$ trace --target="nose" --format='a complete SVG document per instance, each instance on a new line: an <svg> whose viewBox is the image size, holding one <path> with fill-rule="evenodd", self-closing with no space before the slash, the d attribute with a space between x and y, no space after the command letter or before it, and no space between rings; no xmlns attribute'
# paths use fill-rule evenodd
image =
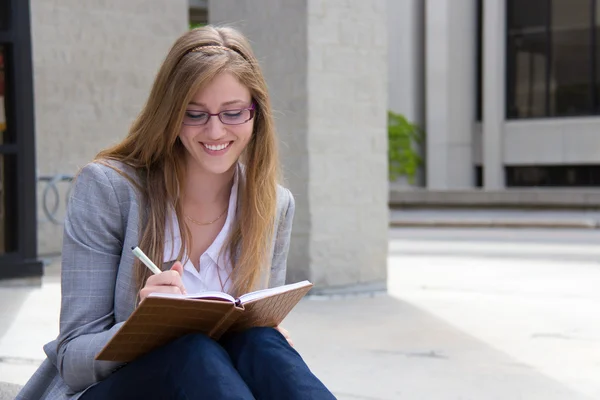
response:
<svg viewBox="0 0 600 400"><path fill-rule="evenodd" d="M221 122L217 116L212 116L209 120L205 126L205 132L208 139L213 140L217 140L225 136L225 125Z"/></svg>

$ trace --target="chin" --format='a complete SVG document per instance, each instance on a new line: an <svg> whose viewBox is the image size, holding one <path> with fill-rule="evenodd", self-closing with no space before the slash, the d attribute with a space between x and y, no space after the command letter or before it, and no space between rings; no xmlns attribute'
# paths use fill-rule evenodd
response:
<svg viewBox="0 0 600 400"><path fill-rule="evenodd" d="M222 174L226 173L231 170L234 166L235 164L235 160L234 162L226 163L202 163L200 164L202 169L211 174L219 175Z"/></svg>

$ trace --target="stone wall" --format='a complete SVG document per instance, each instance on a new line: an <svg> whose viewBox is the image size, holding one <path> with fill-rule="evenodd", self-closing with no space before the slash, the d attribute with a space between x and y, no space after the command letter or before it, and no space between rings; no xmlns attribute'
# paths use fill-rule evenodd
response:
<svg viewBox="0 0 600 400"><path fill-rule="evenodd" d="M92 1L70 0L32 0L31 14L34 72L37 166L38 176L61 174L74 174L103 148L119 141L126 135L130 125L143 106L158 68L175 39L188 28L188 2L184 0L114 0ZM39 242L38 248L41 255L59 252L62 240L62 227L44 221L40 203ZM38 184L38 199L42 194L45 185ZM58 218L64 216L64 204L60 206ZM65 186L61 186L63 196Z"/></svg>

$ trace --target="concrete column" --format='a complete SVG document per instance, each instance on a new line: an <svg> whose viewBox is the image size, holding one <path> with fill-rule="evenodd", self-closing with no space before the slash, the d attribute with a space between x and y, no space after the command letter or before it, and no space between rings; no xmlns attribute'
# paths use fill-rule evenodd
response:
<svg viewBox="0 0 600 400"><path fill-rule="evenodd" d="M427 175L427 188L432 189L460 189L474 187L474 172L472 144L476 94L475 88L476 78L476 0L426 0L426 85Z"/></svg>
<svg viewBox="0 0 600 400"><path fill-rule="evenodd" d="M483 167L484 177L483 181L485 190L495 190L503 188L505 183L503 167L503 127L506 113L505 109L506 45L506 2L495 0L483 0L483 69L482 73L483 83L483 119L482 123L483 133Z"/></svg>
<svg viewBox="0 0 600 400"><path fill-rule="evenodd" d="M209 20L214 24L224 23L238 27L248 36L263 67L273 100L287 184L296 198L296 212L288 265L288 283L308 278L314 283L316 292L359 291L386 288L386 278L388 216L387 147L387 57L385 0L363 1L287 0L211 0L209 4Z"/></svg>

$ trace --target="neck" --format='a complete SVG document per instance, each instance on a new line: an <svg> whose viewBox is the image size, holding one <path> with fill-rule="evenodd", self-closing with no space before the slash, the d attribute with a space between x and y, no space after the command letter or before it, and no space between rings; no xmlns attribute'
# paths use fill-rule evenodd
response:
<svg viewBox="0 0 600 400"><path fill-rule="evenodd" d="M187 164L185 183L184 202L195 206L199 206L218 203L228 203L236 166L235 164L230 170L222 174L215 174L209 173L194 165Z"/></svg>

